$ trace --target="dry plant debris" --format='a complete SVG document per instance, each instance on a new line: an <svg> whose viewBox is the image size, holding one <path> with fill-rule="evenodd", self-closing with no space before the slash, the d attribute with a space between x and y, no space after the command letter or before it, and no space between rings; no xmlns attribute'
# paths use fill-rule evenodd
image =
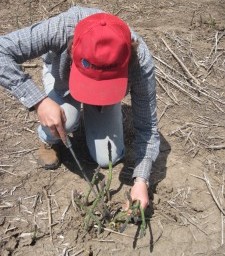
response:
<svg viewBox="0 0 225 256"><path fill-rule="evenodd" d="M211 73L215 74L219 77L223 77L225 71L224 66L224 49L218 46L224 38L225 33L217 31L214 39L214 43L212 48L208 55L200 58L199 54L192 44L191 38L185 39L175 33L170 34L166 33L160 38L162 45L163 52L159 52L154 58L156 62L156 79L159 86L165 94L165 98L158 96L158 100L164 104L165 106L158 118L159 122L174 106L179 105L183 108L183 99L182 94L186 96L186 104L196 106L196 111L201 109L201 115L197 113L193 110L193 120L187 121L174 130L169 133L170 136L174 135L184 140L184 145L188 147L187 151L193 158L197 155L200 149L215 150L220 150L225 148L224 136L219 136L212 132L213 130L220 134L224 133L225 123L224 115L225 111L225 100L223 92L214 83L216 82L211 78Z"/></svg>

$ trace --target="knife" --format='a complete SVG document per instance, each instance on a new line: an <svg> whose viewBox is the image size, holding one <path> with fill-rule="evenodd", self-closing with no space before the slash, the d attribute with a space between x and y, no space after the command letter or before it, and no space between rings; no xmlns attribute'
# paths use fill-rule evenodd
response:
<svg viewBox="0 0 225 256"><path fill-rule="evenodd" d="M72 144L70 139L68 135L66 137L66 141L65 146L69 149L71 154L83 176L88 183L89 185L92 189L95 195L97 196L97 193L94 188L91 182L87 176L85 171L81 165L72 147Z"/></svg>

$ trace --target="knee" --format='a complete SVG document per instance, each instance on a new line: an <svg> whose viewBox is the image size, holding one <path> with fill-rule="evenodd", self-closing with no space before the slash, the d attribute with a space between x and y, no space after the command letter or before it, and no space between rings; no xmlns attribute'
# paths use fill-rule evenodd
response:
<svg viewBox="0 0 225 256"><path fill-rule="evenodd" d="M64 112L66 116L65 129L67 133L73 132L74 131L78 128L80 120L80 111L79 106L74 106L70 104L66 103L60 106L64 109Z"/></svg>
<svg viewBox="0 0 225 256"><path fill-rule="evenodd" d="M67 118L67 120L65 124L65 130L67 134L73 132L77 130L79 126L79 118L76 119L72 118Z"/></svg>

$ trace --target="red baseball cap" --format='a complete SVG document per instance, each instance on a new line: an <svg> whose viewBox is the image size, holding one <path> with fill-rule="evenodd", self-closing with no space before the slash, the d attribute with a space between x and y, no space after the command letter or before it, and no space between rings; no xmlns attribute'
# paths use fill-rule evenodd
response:
<svg viewBox="0 0 225 256"><path fill-rule="evenodd" d="M72 65L69 80L69 89L73 98L83 103L94 105L111 105L120 102L124 97L127 91L128 75L128 65L131 53L131 35L129 27L120 19L114 15L103 13L98 13L81 20L75 28L72 49Z"/></svg>

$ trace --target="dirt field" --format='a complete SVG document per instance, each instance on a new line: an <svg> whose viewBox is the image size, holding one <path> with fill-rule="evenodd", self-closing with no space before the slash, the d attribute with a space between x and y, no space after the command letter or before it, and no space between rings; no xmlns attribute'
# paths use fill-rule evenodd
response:
<svg viewBox="0 0 225 256"><path fill-rule="evenodd" d="M74 189L84 193L88 186L79 172L68 151L62 146L63 163L57 171L45 171L38 166L36 155L38 144L36 129L38 121L34 112L30 113L1 87L0 92L0 238L0 255L69 255L100 255L151 255L156 256L225 255L224 235L225 195L224 189L225 175L225 33L225 0L205 0L193 1L187 0L113 1L33 0L1 0L0 19L0 33L3 34L28 25L34 22L44 19L68 9L71 5L94 6L116 14L127 22L137 32L144 37L155 59L156 68L159 130L161 135L160 154L154 166L151 181L151 191L153 191L153 207L146 236L140 239L136 237L138 226L131 223L122 235L104 231L98 236L96 230L85 232L83 226L83 219L71 202L71 194ZM120 205L125 201L124 193L130 188L132 174L128 167L133 165L132 154L132 143L133 131L128 97L124 101L124 124L127 153L123 162L114 167L111 190L112 203ZM85 167L92 171L96 167L85 162L88 156L85 144L84 132L81 127L74 135L73 142L75 151ZM31 68L25 68L26 72L30 73L35 81L41 86L41 60L32 60L31 64L38 64ZM107 175L107 170L101 170L101 175ZM50 230L49 225L50 219L52 224Z"/></svg>

